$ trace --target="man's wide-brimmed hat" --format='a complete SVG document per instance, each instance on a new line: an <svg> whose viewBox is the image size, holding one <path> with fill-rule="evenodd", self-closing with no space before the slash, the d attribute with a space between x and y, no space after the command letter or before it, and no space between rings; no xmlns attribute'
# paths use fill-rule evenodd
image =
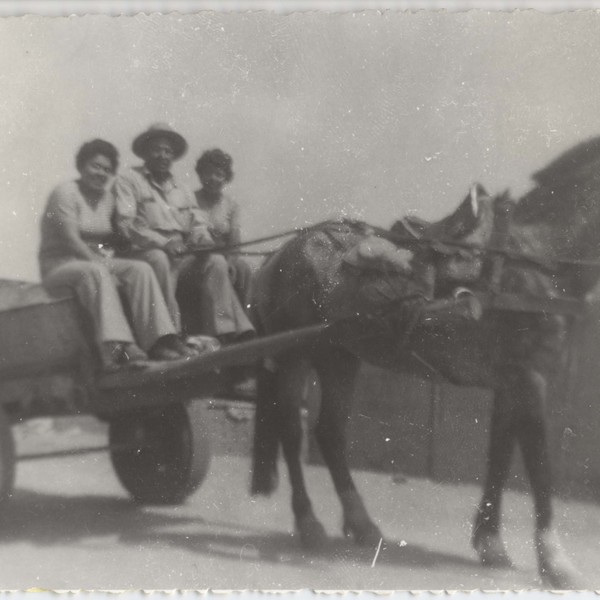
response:
<svg viewBox="0 0 600 600"><path fill-rule="evenodd" d="M180 134L176 132L166 123L155 123L142 133L135 138L132 145L133 152L140 158L145 158L145 150L148 144L151 140L159 137L168 139L172 143L174 154L174 159L179 159L184 155L188 147L186 140Z"/></svg>

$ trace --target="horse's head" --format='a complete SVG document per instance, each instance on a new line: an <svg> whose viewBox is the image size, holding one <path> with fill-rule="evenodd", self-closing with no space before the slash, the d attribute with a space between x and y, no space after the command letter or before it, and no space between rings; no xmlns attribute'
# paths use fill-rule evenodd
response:
<svg viewBox="0 0 600 600"><path fill-rule="evenodd" d="M527 252L562 261L563 267L558 274L561 280L560 286L572 295L584 295L597 283L600 272L598 261L600 256L600 135L580 143L566 151L544 168L533 175L535 186L519 200L513 215L514 234ZM582 259L586 264L576 264Z"/></svg>

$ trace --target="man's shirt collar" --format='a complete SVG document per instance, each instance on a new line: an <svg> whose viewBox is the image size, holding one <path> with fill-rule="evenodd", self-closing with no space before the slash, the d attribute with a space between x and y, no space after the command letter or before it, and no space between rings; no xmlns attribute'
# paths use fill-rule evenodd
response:
<svg viewBox="0 0 600 600"><path fill-rule="evenodd" d="M177 184L172 174L170 173L163 183L163 185L159 184L154 178L152 174L146 166L147 165L142 165L141 172L151 185L155 187L160 190L162 190L164 184L168 182L172 188L178 188Z"/></svg>

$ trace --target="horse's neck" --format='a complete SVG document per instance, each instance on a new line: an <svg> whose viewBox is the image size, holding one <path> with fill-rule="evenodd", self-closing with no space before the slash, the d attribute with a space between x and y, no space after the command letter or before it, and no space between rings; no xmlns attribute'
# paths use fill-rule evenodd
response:
<svg viewBox="0 0 600 600"><path fill-rule="evenodd" d="M566 181L563 185L558 184L553 187L539 186L524 196L517 206L516 215L516 231L525 244L532 243L538 246L549 255L567 259L595 259L600 257L600 247L598 241L600 237L600 174ZM540 242L528 241L537 238Z"/></svg>
<svg viewBox="0 0 600 600"><path fill-rule="evenodd" d="M586 259L591 260L600 258L600 188L597 192L595 184L592 189L583 187L571 186L565 191L558 190L554 192L539 187L536 191L542 196L551 194L559 197L547 206L547 210L537 219L520 219L517 211L517 218L512 224L513 241L522 249L544 254L545 258L578 259Z"/></svg>
<svg viewBox="0 0 600 600"><path fill-rule="evenodd" d="M558 259L565 268L559 270L556 275L562 283L560 287L576 295L584 294L597 284L600 269L592 268L584 269L575 265L569 266L568 262L580 260L593 261L600 259L600 202L590 202L590 196L583 194L563 208L560 214L532 222L512 222L510 230L510 244L514 250L551 261Z"/></svg>

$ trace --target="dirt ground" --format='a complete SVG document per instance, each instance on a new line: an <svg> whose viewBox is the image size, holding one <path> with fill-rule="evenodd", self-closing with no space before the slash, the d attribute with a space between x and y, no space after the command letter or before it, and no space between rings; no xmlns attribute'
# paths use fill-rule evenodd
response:
<svg viewBox="0 0 600 600"><path fill-rule="evenodd" d="M430 481L359 471L355 478L372 515L386 536L386 544L378 551L360 549L341 535L341 512L324 467L307 466L306 475L314 506L332 539L323 554L305 554L294 535L286 477L272 498L251 498L248 493L249 459L243 456L215 456L205 484L181 507L144 508L133 505L113 473L107 453L19 462L15 494L1 515L0 568L0 590L39 587L49 589L305 589L416 590L527 589L539 587L532 543L533 522L529 496L509 491L504 504L505 538L516 569L494 570L481 567L469 545L471 522L480 491L476 486L437 484ZM565 547L582 573L581 588L600 589L600 505L562 500L556 501L556 517ZM19 451L61 446L103 444L106 438L100 429L73 427L57 433L41 421L18 433Z"/></svg>

